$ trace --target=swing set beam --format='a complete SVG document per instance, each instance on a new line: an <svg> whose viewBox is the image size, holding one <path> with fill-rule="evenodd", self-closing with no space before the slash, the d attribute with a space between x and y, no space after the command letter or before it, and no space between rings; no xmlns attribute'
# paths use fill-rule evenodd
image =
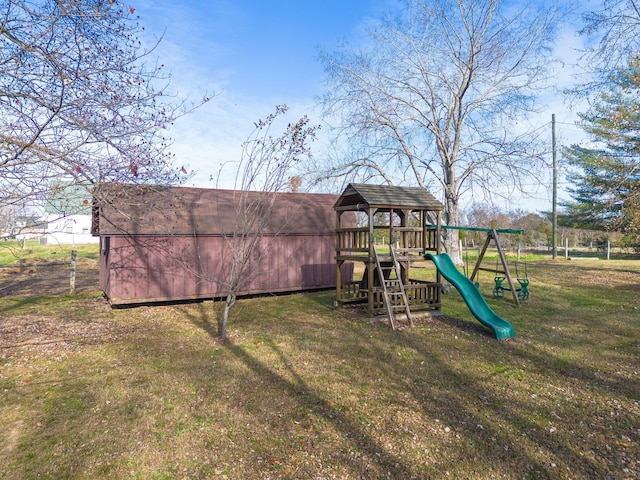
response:
<svg viewBox="0 0 640 480"><path fill-rule="evenodd" d="M496 229L488 228L472 227L452 226L442 225L440 229L447 230L445 229L454 230L459 230L480 232L489 233L494 232L498 233L511 234L521 234L525 233L525 230L513 229ZM428 228L436 228L436 224L425 225Z"/></svg>
<svg viewBox="0 0 640 480"><path fill-rule="evenodd" d="M476 264L470 277L471 282L474 282L477 275L480 270L492 272L496 274L501 274L505 276L510 288L503 288L503 290L510 290L515 304L520 306L520 300L518 294L518 289L516 288L509 270L505 255L499 239L499 233L510 234L522 234L525 230L509 229L497 229L473 227L445 226L442 224L441 229L472 231L487 233L486 240L477 259ZM481 263L486 252L492 240L495 242L503 270L493 269L489 269L481 267ZM427 228L435 228L435 225L427 225Z"/></svg>
<svg viewBox="0 0 640 480"><path fill-rule="evenodd" d="M498 271L497 267L494 273L502 273L506 278L515 303L519 306L520 302L514 282L509 270L504 251L499 240L498 230L492 229L487 234L486 240L480 253L473 271L470 278L473 283L476 276L481 267L481 262L492 240L494 240L497 248L502 265L504 271Z"/></svg>

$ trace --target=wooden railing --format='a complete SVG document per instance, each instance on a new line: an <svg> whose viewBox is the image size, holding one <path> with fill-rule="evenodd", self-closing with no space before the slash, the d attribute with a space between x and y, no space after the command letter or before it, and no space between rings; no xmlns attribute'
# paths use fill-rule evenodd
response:
<svg viewBox="0 0 640 480"><path fill-rule="evenodd" d="M336 243L338 251L363 252L368 252L370 244L369 229L365 227L366 228L349 228L339 229L336 231L337 237Z"/></svg>
<svg viewBox="0 0 640 480"><path fill-rule="evenodd" d="M420 310L420 306L429 309L440 308L441 304L441 299L439 293L441 285L437 283L417 280L410 280L404 287L409 303L413 310ZM383 301L383 292L381 287L377 288L373 291L374 299L374 312L377 314L384 313L385 309Z"/></svg>
<svg viewBox="0 0 640 480"><path fill-rule="evenodd" d="M337 251L362 252L368 252L370 245L370 235L368 227L362 228L343 228L337 229ZM401 248L423 249L423 232L421 228L411 227L395 227L392 231L392 241L398 243ZM427 229L424 235L426 243L424 250L436 250L438 243L435 229Z"/></svg>
<svg viewBox="0 0 640 480"><path fill-rule="evenodd" d="M427 229L425 233L426 233L426 242L427 244L425 250L437 250L437 246L439 245L439 241L437 233L437 231L434 227L434 229Z"/></svg>
<svg viewBox="0 0 640 480"><path fill-rule="evenodd" d="M346 282L341 285L340 296L339 300L345 302L351 302L366 299L368 295L368 290L361 290L361 282L357 281L353 281L351 282Z"/></svg>
<svg viewBox="0 0 640 480"><path fill-rule="evenodd" d="M418 228L410 227L394 227L392 234L394 242L399 244L400 248L409 248L422 249L422 230Z"/></svg>
<svg viewBox="0 0 640 480"><path fill-rule="evenodd" d="M440 292L441 284L412 279L405 285L405 289L410 305L424 305L437 306L439 307L441 302L439 292Z"/></svg>

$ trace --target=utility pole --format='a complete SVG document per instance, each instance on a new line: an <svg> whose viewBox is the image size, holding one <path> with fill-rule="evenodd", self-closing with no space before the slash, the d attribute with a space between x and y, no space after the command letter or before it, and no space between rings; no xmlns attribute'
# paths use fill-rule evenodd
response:
<svg viewBox="0 0 640 480"><path fill-rule="evenodd" d="M552 166L553 170L552 213L552 257L555 261L557 257L557 163L556 140L556 127L555 114L552 114Z"/></svg>

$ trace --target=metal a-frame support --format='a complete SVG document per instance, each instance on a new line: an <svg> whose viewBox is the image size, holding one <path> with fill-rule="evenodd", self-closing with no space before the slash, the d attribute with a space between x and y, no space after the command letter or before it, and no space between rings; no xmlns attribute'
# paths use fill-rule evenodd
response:
<svg viewBox="0 0 640 480"><path fill-rule="evenodd" d="M480 270L485 271L492 272L496 274L503 274L506 278L515 304L519 306L520 304L519 298L517 292L518 292L513 282L503 250L496 229L493 229L487 233L486 239L482 249L479 255L475 266L470 278L471 281L474 282L477 274ZM500 260L502 264L503 270L485 268L481 266L481 262L492 240L494 240L497 248Z"/></svg>
<svg viewBox="0 0 640 480"><path fill-rule="evenodd" d="M414 325L406 292L402 278L399 262L392 246L390 244L391 265L382 265L375 245L373 247L376 261L376 265L380 282L383 288L383 299L392 329L396 329L395 321L396 323L395 309L401 309L405 311L412 328ZM401 304L396 300L402 299ZM395 278L391 277L393 272Z"/></svg>

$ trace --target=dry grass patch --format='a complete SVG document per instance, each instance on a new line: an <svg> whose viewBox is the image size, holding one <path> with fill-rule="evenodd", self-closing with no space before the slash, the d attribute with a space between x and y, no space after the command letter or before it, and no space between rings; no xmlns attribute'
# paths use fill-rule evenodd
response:
<svg viewBox="0 0 640 480"><path fill-rule="evenodd" d="M1 331L17 331L14 344L0 344L0 478L177 478L282 479L435 478L512 479L533 478L638 478L640 474L640 384L638 374L639 346L640 262L602 262L586 265L558 262L530 262L531 300L518 309L506 299L489 300L498 313L514 323L518 338L499 343L473 319L455 291L444 299L445 320L422 322L417 328L396 332L368 322L350 309L334 310L332 292L242 300L230 324L231 342L223 346L213 337L212 303L111 310L96 296L0 299Z"/></svg>

